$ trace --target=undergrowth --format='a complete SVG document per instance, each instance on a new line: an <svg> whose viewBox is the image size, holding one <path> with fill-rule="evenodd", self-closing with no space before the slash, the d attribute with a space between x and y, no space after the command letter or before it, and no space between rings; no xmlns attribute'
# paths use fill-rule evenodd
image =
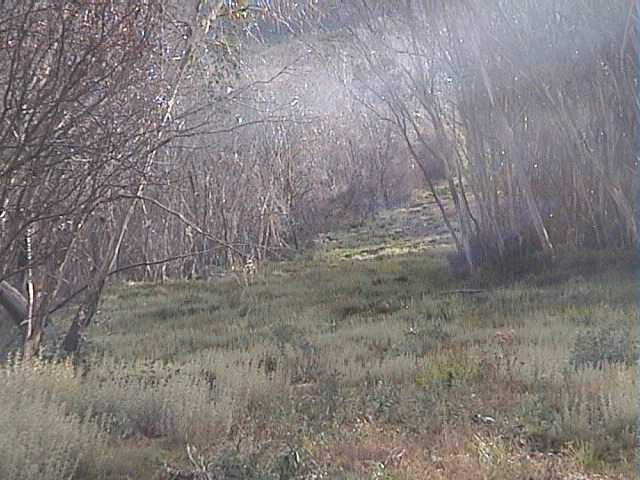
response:
<svg viewBox="0 0 640 480"><path fill-rule="evenodd" d="M450 277L443 252L437 250L362 260L327 255L267 266L252 286L242 287L233 281L114 286L108 292L81 359L25 363L14 357L1 366L3 387L0 391L0 479L69 479L170 478L170 471L210 470L211 478L329 478L333 479L512 478L556 478L552 472L599 473L610 479L632 475L636 413L634 364L635 277L633 267L622 254L565 253L555 267L536 268L505 281L489 271L464 279ZM198 458L187 454L186 446L197 447Z"/></svg>

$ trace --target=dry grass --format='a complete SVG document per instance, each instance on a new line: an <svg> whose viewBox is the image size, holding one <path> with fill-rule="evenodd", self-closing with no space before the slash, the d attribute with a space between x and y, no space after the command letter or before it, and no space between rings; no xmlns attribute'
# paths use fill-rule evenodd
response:
<svg viewBox="0 0 640 480"><path fill-rule="evenodd" d="M450 278L441 250L427 253L330 262L327 255L268 267L254 285L241 289L236 282L120 286L110 290L80 364L46 361L27 366L16 360L2 366L3 387L0 391L0 478L159 479L165 462L188 468L185 446L196 444L218 478L273 479L315 478L348 479L543 479L632 478L636 411L633 332L635 315L634 272L623 253L605 256L567 254L555 269L533 269L536 273L509 279L488 271L465 281ZM450 290L481 287L484 292L473 295L450 294Z"/></svg>

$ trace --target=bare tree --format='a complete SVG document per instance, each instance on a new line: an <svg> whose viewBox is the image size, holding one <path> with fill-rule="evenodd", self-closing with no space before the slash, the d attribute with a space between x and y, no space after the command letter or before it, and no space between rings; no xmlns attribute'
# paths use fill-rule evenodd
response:
<svg viewBox="0 0 640 480"><path fill-rule="evenodd" d="M414 161L422 168L428 185L441 207L442 216L471 269L483 261L499 261L517 252L540 250L552 256L555 244L602 247L631 245L636 234L631 205L632 108L624 99L631 96L633 61L628 40L631 9L626 2L586 2L584 9L576 9L574 2L524 2L517 5L501 0L486 2L447 3L398 1L384 7L381 3L357 2L360 21L337 39L337 52L348 52L353 69L346 79L356 98L379 118L394 125L404 139ZM433 186L429 162L434 159L445 166L447 187L456 210L450 219Z"/></svg>

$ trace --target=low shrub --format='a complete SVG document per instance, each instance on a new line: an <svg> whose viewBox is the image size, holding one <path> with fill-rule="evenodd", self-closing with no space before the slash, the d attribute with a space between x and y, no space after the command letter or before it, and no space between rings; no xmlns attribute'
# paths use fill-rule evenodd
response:
<svg viewBox="0 0 640 480"><path fill-rule="evenodd" d="M595 328L591 328L585 331L578 333L574 342L569 361L572 366L577 369L585 367L602 368L607 364L622 364L631 366L637 357L634 353L634 349L628 333L613 325L608 325Z"/></svg>

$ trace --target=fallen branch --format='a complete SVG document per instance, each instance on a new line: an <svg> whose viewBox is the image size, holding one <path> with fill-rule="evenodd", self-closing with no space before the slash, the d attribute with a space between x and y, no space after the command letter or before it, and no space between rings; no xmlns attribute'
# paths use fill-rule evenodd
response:
<svg viewBox="0 0 640 480"><path fill-rule="evenodd" d="M25 297L14 287L4 280L0 284L0 306L4 307L4 308L11 318L11 319L16 326L20 327L25 319L27 318L28 310L28 303Z"/></svg>
<svg viewBox="0 0 640 480"><path fill-rule="evenodd" d="M187 455L194 469L184 469L175 467L166 463L162 464L166 473L170 476L171 480L214 480L210 472L211 464L206 461L203 456L198 453L195 447L187 444Z"/></svg>
<svg viewBox="0 0 640 480"><path fill-rule="evenodd" d="M449 294L460 294L464 295L466 294L470 295L484 293L485 291L486 290L478 289L460 289L456 290L452 290L443 292L442 293L446 295Z"/></svg>

